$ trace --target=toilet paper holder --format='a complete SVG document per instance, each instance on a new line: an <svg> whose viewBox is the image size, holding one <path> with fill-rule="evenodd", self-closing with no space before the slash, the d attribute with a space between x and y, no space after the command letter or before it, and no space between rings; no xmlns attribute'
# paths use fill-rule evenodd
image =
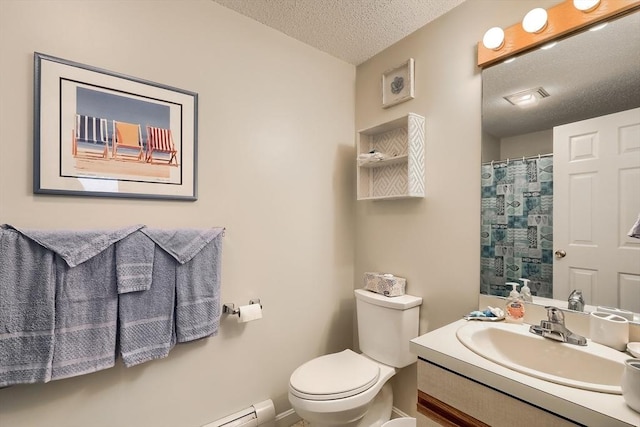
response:
<svg viewBox="0 0 640 427"><path fill-rule="evenodd" d="M240 310L239 308L235 308L235 304L231 303L227 303L223 304L223 314L234 315L240 316ZM260 300L259 298L257 299L251 299L248 304L260 304L261 309L262 307L262 303L261 305Z"/></svg>

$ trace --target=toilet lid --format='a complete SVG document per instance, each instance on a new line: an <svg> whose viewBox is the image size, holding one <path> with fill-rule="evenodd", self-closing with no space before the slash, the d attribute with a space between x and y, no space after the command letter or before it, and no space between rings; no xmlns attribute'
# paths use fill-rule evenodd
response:
<svg viewBox="0 0 640 427"><path fill-rule="evenodd" d="M311 400L329 400L349 397L361 393L374 385L378 380L380 373L380 368L378 364L350 350L344 351L319 357L303 364L292 373L290 380L290 391L298 397Z"/></svg>

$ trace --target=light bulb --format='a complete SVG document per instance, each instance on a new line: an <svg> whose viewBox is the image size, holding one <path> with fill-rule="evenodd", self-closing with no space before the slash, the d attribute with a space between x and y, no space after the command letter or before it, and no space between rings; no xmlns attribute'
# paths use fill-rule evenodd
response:
<svg viewBox="0 0 640 427"><path fill-rule="evenodd" d="M599 5L600 4L600 0L573 0L573 4L575 8L583 12L587 13L592 11L596 9Z"/></svg>
<svg viewBox="0 0 640 427"><path fill-rule="evenodd" d="M493 27L486 31L483 38L483 44L485 48L493 50L499 50L504 44L504 32L502 28L498 27Z"/></svg>
<svg viewBox="0 0 640 427"><path fill-rule="evenodd" d="M541 31L546 27L548 15L546 10L542 8L535 8L527 13L523 19L522 24L524 30L529 33L537 33Z"/></svg>

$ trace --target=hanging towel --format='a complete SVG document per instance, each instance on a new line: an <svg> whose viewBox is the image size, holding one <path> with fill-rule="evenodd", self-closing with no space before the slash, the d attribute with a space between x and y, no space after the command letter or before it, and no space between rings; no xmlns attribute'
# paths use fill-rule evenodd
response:
<svg viewBox="0 0 640 427"><path fill-rule="evenodd" d="M155 244L144 234L140 230L136 230L118 242L116 246L116 259L117 287L119 295L131 292L150 290L152 279L153 257Z"/></svg>
<svg viewBox="0 0 640 427"><path fill-rule="evenodd" d="M43 230L25 229L6 224L1 227L15 230L38 243L45 248L54 252L63 259L69 267L75 267L98 254L108 247L122 239L137 230L141 229L144 225L135 225L124 228L109 230Z"/></svg>
<svg viewBox="0 0 640 427"><path fill-rule="evenodd" d="M27 270L31 268L52 268L54 272L55 296L55 326L53 342L53 358L51 364L51 380L59 379L88 373L112 367L115 361L115 350L117 315L117 282L115 256L115 244L143 226L138 225L115 230L70 231L28 230L8 226L40 245L39 251L53 251L53 261L48 265L36 265L32 256L25 260L20 270Z"/></svg>
<svg viewBox="0 0 640 427"><path fill-rule="evenodd" d="M179 229L169 230L144 228L140 231L148 236L165 252L172 258L158 257L158 250L154 259L154 287L157 280L175 280L176 292L175 325L177 342L186 342L217 334L220 318L220 285L222 240L223 228L203 229Z"/></svg>
<svg viewBox="0 0 640 427"><path fill-rule="evenodd" d="M640 213L636 221L629 231L628 234L629 237L636 238L640 239Z"/></svg>
<svg viewBox="0 0 640 427"><path fill-rule="evenodd" d="M164 275L163 269L153 269L154 262L160 265L172 264L175 260L160 248L141 231L137 231L116 244L116 254L118 269L119 315L119 350L125 366L130 367L147 361L166 357L175 343L174 307L175 303L175 274Z"/></svg>
<svg viewBox="0 0 640 427"><path fill-rule="evenodd" d="M53 261L53 252L44 251L41 246L14 230L1 226L0 231L0 387L16 384L27 383L45 382L50 380L53 355L55 316L55 287Z"/></svg>

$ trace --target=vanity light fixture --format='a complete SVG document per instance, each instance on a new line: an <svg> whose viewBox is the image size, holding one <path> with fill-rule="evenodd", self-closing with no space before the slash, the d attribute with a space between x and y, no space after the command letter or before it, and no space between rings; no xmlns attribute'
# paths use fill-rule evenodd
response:
<svg viewBox="0 0 640 427"><path fill-rule="evenodd" d="M539 88L529 89L510 95L504 97L507 101L513 105L523 108L531 106L536 104L540 99L545 98L550 96L548 92L542 87L537 87Z"/></svg>
<svg viewBox="0 0 640 427"><path fill-rule="evenodd" d="M482 68L501 62L508 58L544 45L554 40L584 29L598 30L597 25L617 16L640 10L640 0L562 0L557 4L546 9L540 8L535 8L527 13L521 21L502 29L491 29L485 33L485 37L477 42L477 65ZM497 35L498 39L491 39Z"/></svg>
<svg viewBox="0 0 640 427"><path fill-rule="evenodd" d="M573 4L576 9L586 13L588 13L596 9L600 4L600 0L573 0Z"/></svg>
<svg viewBox="0 0 640 427"><path fill-rule="evenodd" d="M546 10L542 8L535 8L528 12L523 19L522 24L523 29L528 33L538 33L545 29L547 25L548 15Z"/></svg>
<svg viewBox="0 0 640 427"><path fill-rule="evenodd" d="M504 30L499 27L493 27L485 32L483 39L483 44L485 48L493 50L499 50L504 44L505 37Z"/></svg>

